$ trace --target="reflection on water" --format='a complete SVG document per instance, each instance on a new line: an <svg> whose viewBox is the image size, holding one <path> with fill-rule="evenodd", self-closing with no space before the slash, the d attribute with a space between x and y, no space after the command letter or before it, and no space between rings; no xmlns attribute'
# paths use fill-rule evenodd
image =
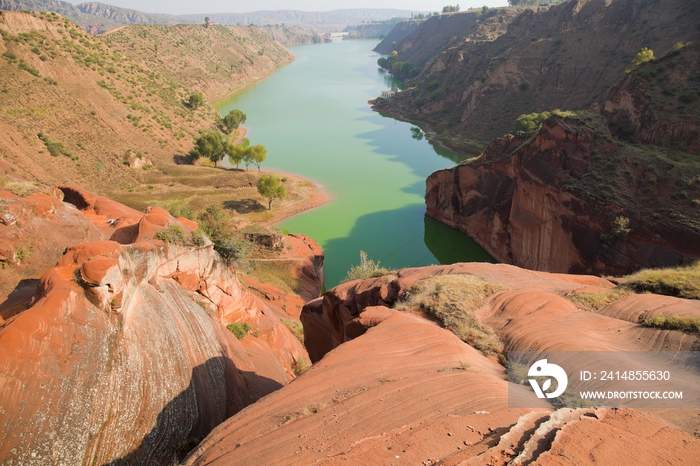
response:
<svg viewBox="0 0 700 466"><path fill-rule="evenodd" d="M291 47L298 59L246 91L218 104L217 109L223 114L236 107L247 114L248 137L252 145L263 144L268 150L268 157L262 168L296 173L316 181L333 196L333 201L319 208L283 221L278 225L281 229L306 234L321 244L326 254L326 286L335 286L351 266L359 262L359 250L364 250L372 259L381 261L383 266L395 268L472 260L490 260L488 255L463 234L432 220L426 220L424 202L425 180L432 172L454 165L466 157L435 146L425 139L421 129L411 130L413 125L373 112L367 102L379 96L383 90L400 88L402 83L377 68L375 54L370 52L377 41L359 40Z"/></svg>

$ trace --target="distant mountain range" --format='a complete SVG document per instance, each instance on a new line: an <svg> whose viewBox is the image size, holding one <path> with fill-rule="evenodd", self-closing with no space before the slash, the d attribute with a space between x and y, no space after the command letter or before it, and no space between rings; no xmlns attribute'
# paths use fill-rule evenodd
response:
<svg viewBox="0 0 700 466"><path fill-rule="evenodd" d="M222 13L183 15L153 14L113 6L97 2L88 2L77 5L57 0L0 0L0 10L19 11L50 11L58 13L76 23L89 32L98 34L119 26L131 24L160 24L203 23L206 16L210 21L225 25L270 25L283 24L289 26L305 26L326 32L341 31L348 26L400 17L410 17L411 10L385 9L343 9L324 12L308 12L295 10L261 11L245 13Z"/></svg>

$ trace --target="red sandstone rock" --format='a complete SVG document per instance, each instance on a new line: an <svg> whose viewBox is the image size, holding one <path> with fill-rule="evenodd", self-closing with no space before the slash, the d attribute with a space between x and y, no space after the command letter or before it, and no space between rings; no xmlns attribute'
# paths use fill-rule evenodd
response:
<svg viewBox="0 0 700 466"><path fill-rule="evenodd" d="M57 265L44 274L30 307L0 327L0 458L19 464L49 461L65 464L102 464L117 460L138 464L162 464L172 462L176 443L189 438L203 437L217 424L254 401L288 383L295 375L294 370L309 359L303 346L280 321L278 314L241 286L234 269L224 264L209 243L196 248L148 240L165 226L179 224L187 229L195 224L174 220L164 209L152 208L145 216L106 199L81 190L64 188L68 199L112 237L112 241L90 242L69 248ZM240 342L224 326L232 322L249 322L253 330ZM90 226L84 215L53 199L41 212L50 217L52 204L59 213L64 209ZM63 228L60 216L44 232ZM124 245L134 239L145 240L131 245Z"/></svg>

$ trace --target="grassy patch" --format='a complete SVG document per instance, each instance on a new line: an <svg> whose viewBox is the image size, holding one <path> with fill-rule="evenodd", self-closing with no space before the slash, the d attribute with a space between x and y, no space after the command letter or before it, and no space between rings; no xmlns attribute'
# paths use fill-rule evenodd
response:
<svg viewBox="0 0 700 466"><path fill-rule="evenodd" d="M670 330L677 330L689 333L700 333L700 318L691 318L676 316L656 316L645 319L642 323L648 327Z"/></svg>
<svg viewBox="0 0 700 466"><path fill-rule="evenodd" d="M578 293L566 297L582 309L589 312L597 312L604 307L621 299L630 294L630 291L623 289L617 288L615 289L607 290L596 293Z"/></svg>
<svg viewBox="0 0 700 466"><path fill-rule="evenodd" d="M308 362L304 359L300 359L295 361L292 367L293 370L295 375L298 376L300 375L307 370L310 366Z"/></svg>
<svg viewBox="0 0 700 466"><path fill-rule="evenodd" d="M230 332L234 334L238 340L243 340L250 331L251 327L249 323L244 322L242 323L231 323L226 327Z"/></svg>
<svg viewBox="0 0 700 466"><path fill-rule="evenodd" d="M262 282L268 283L276 287L289 294L297 294L303 291L302 283L294 273L294 271L299 262L294 260L290 261L258 261L250 259L251 268L250 275Z"/></svg>
<svg viewBox="0 0 700 466"><path fill-rule="evenodd" d="M156 239L161 240L167 243L170 243L182 245L186 244L188 239L186 234L184 230L181 226L177 225L170 225L157 233L154 237Z"/></svg>
<svg viewBox="0 0 700 466"><path fill-rule="evenodd" d="M478 349L487 355L493 355L502 352L503 344L491 328L479 322L473 313L482 306L486 299L494 294L506 289L500 285L493 284L473 275L465 274L458 275L434 276L422 281L409 290L407 298L396 303L394 308L400 310L414 309L423 311L439 320L444 327L450 330L463 341Z"/></svg>
<svg viewBox="0 0 700 466"><path fill-rule="evenodd" d="M294 320L288 319L281 319L282 324L289 329L292 334L304 345L304 334L303 325L299 322Z"/></svg>
<svg viewBox="0 0 700 466"><path fill-rule="evenodd" d="M651 292L657 294L673 296L690 299L700 299L700 261L693 265L686 267L682 267L659 269L651 269L643 270L627 277L621 287L637 292Z"/></svg>
<svg viewBox="0 0 700 466"><path fill-rule="evenodd" d="M358 279L374 278L382 276L390 272L388 269L380 267L380 261L375 262L368 258L367 254L363 251L360 251L360 264L351 267L345 278L341 280L341 283Z"/></svg>
<svg viewBox="0 0 700 466"><path fill-rule="evenodd" d="M40 190L39 186L36 183L19 181L14 181L6 184L3 189L7 190L18 196L23 197L38 193Z"/></svg>

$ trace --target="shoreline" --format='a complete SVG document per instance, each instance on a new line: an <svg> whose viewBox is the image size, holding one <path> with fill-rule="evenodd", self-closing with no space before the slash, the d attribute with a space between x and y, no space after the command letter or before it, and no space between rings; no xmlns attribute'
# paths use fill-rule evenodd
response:
<svg viewBox="0 0 700 466"><path fill-rule="evenodd" d="M319 183L313 180L294 173L271 169L267 173L275 173L301 180L311 183L309 187L312 191L310 196L306 199L300 202L287 207L279 208L273 216L269 219L258 223L265 226L271 226L298 215L305 213L322 206L330 202L334 199L333 195L321 187Z"/></svg>

